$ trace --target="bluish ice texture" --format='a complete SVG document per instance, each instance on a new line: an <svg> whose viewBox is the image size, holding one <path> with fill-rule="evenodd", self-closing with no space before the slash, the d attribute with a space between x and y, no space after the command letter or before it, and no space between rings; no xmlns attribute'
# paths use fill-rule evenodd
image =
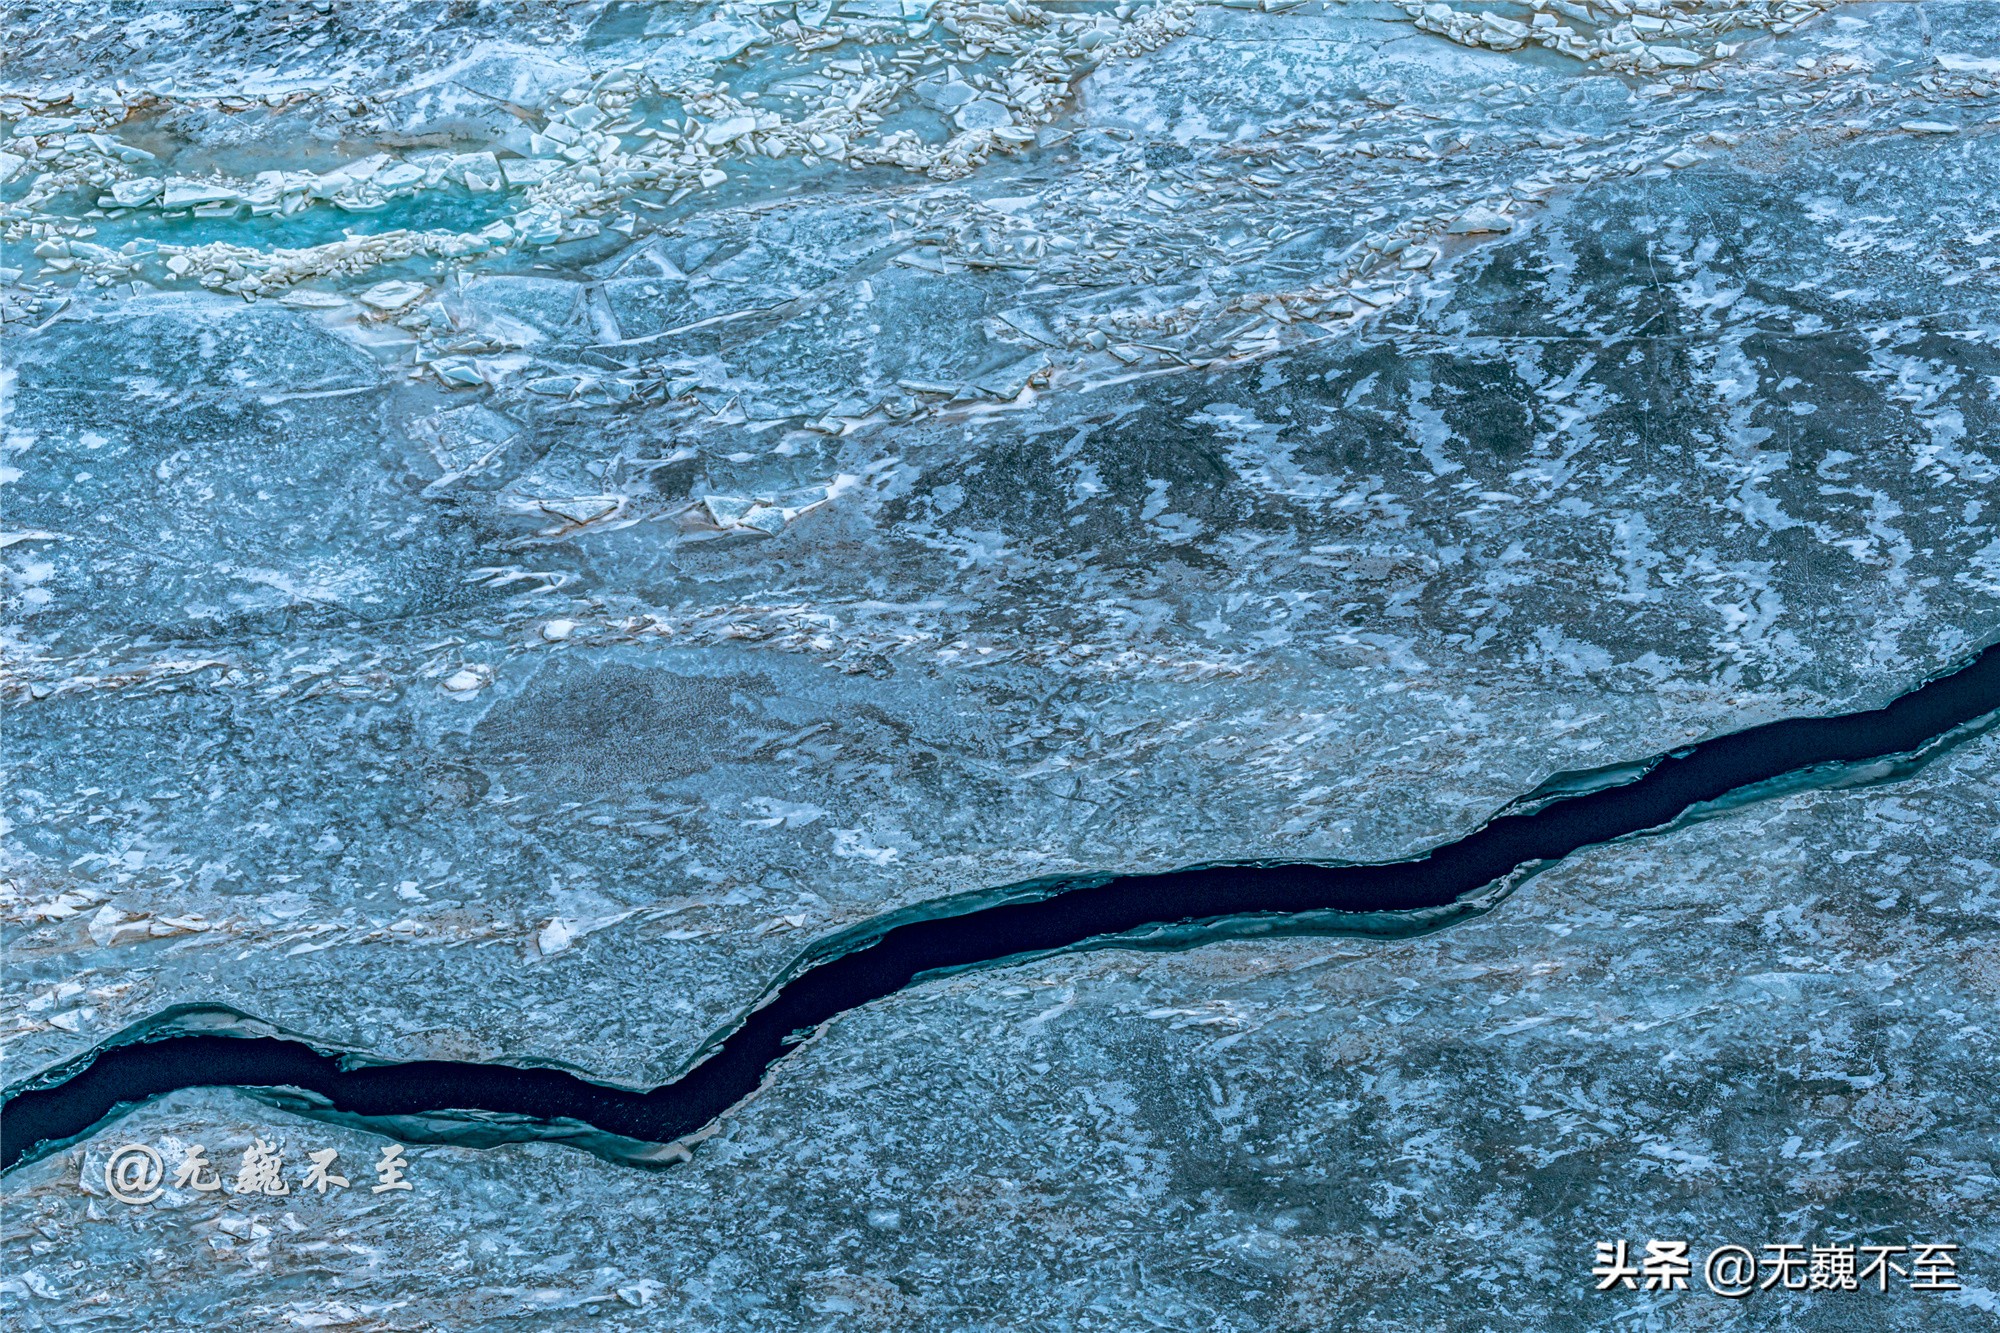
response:
<svg viewBox="0 0 2000 1333"><path fill-rule="evenodd" d="M1228 858L1380 859L1419 852L1475 826L1552 775L1625 762L1762 719L1875 705L1991 641L2000 622L1995 32L1979 4L1548 9L1575 41L1390 6L16 6L4 74L8 874L3 905L9 1085L178 1003L222 1003L339 1048L391 1057L550 1061L618 1081L660 1082L813 939L948 894L1074 870L1136 871ZM1978 1026L1991 781L1970 769L1937 770L1932 814L1892 790L1790 804L1621 849L1485 919L1487 961L1436 963L1439 1006L1407 1049L1378 1025L1397 1014L1416 954L1361 949L1293 1047L1250 1025L1202 1058L1131 1041L1182 1009L1200 1041L1221 974L1283 972L1324 946L1234 945L1167 958L1058 965L1023 1032L1075 1025L1061 1051L950 1006L1001 1004L999 976L919 992L836 1025L679 1184L635 1177L564 1149L434 1157L501 1194L424 1214L449 1255L384 1216L350 1233L382 1256L424 1253L420 1318L472 1328L590 1290L643 1326L1592 1327L1572 1231L1630 1221L1977 1227L1988 1138L1970 1073L1907 1057L1896 1006ZM20 1279L15 1308L46 1326L99 1319L75 1259L114 1265L195 1232L148 1238L76 1193L76 1163L52 1158L8 1240L54 1295ZM325 1260L344 1295L277 1294L288 1268L194 1268L132 1316L159 1328L234 1300L240 1317L401 1319L382 1273L360 1258ZM1873 1194L1881 1173L1833 1149L1869 1088L1762 1071L1752 1017L1773 1030L1848 1041L1892 1109L1867 1152L1934 1132L1896 1197L1949 1188L1937 1215ZM1482 1137L1554 1067L1573 1100L1623 1129L1622 1172L1567 1184L1561 1144ZM1172 1098L1263 1101L1290 1127L1229 1172L1212 1162L1221 1130ZM1380 1257L1391 1221L1422 1272L1418 1217L1484 1255L1438 1291ZM240 1137L266 1113L220 1094L183 1097L154 1115ZM1619 1038L1556 1058L1539 1045L1603 1005L1647 1007ZM1684 1059L1745 1101L1673 1103L1655 1081ZM1709 896L1628 952L1622 924L1676 894ZM1726 969L1832 977L1694 998ZM641 1302L615 1295L639 1250L676 1256ZM1348 1163L1340 1199L1292 1213L1309 1174ZM547 1211L601 1198L569 1249L548 1238ZM1469 1182L1511 1152L1541 1163L1493 1196ZM1913 977L1928 949L1964 959L1932 998ZM1535 979L1521 1029L1486 971ZM767 1246L779 1194L816 1201ZM1331 1129L1347 1102L1379 1108L1351 1140Z"/></svg>

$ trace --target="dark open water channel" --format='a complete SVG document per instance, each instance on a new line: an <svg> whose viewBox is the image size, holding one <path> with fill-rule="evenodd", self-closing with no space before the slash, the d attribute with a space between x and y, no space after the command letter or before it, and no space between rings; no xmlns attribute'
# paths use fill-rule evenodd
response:
<svg viewBox="0 0 2000 1333"><path fill-rule="evenodd" d="M897 991L921 976L1152 930L1156 940L1199 939L1194 923L1227 918L1264 926L1270 933L1327 928L1327 914L1397 914L1449 907L1506 877L1596 844L1666 825L1697 807L1807 769L1900 756L2000 708L2000 644L1876 711L1772 723L1712 739L1662 757L1631 781L1510 813L1418 859L1375 865L1219 864L1153 875L1105 875L1030 886L1031 896L893 924L823 942L794 975L680 1078L649 1092L606 1086L561 1070L435 1061L350 1066L297 1040L209 1035L164 1037L108 1047L0 1101L0 1170L65 1145L137 1103L177 1089L211 1085L301 1089L344 1117L421 1116L456 1110L578 1122L623 1139L665 1144L697 1132L754 1091L798 1037L842 1013Z"/></svg>

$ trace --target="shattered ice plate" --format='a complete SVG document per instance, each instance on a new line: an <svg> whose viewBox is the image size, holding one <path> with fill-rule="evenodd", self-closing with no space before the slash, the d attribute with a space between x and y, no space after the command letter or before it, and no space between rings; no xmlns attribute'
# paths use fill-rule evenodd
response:
<svg viewBox="0 0 2000 1333"><path fill-rule="evenodd" d="M728 0L720 4L76 3L14 7L0 64L0 323L10 838L0 899L9 1327L840 1329L1960 1329L1991 1313L2000 987L1990 950L2000 759L1976 673L2000 632L2000 22L1977 0ZM1481 850L1830 726L1885 726L1951 696L1952 726L1738 783L1417 904L1322 886L1491 868ZM1719 1295L1702 1259L1725 1245L1822 1252L1822 1284ZM1687 1286L1622 1284L1618 1243L1689 1245ZM1909 1272L1839 1287L1841 1247L1874 1243ZM1957 1287L1914 1285L1917 1254L1955 1245ZM339 1099L374 1080L418 1110L381 1117ZM234 1188L244 1158L280 1164L287 1195ZM223 1187L174 1186L196 1144ZM391 1149L415 1190L371 1193ZM304 1184L324 1151L351 1186ZM159 1198L123 1190L160 1158Z"/></svg>

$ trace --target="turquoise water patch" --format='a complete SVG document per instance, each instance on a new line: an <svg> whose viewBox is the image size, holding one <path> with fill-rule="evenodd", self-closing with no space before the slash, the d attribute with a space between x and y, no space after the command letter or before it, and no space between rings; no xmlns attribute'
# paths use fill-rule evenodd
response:
<svg viewBox="0 0 2000 1333"><path fill-rule="evenodd" d="M96 220L97 243L116 247L130 240L150 240L163 245L191 246L220 242L260 249L305 248L338 241L348 236L370 236L399 230L475 232L518 211L519 197L508 193L474 194L459 187L443 187L390 202L375 212L348 212L324 203L287 216L252 216L246 209L233 217L168 216L149 210L134 211L122 217Z"/></svg>

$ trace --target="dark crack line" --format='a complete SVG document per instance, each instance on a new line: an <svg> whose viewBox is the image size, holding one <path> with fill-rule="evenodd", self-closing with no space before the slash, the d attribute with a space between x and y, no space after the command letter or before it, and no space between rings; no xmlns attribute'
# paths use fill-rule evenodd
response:
<svg viewBox="0 0 2000 1333"><path fill-rule="evenodd" d="M558 1069L436 1061L363 1064L284 1038L195 1035L125 1039L15 1089L0 1104L0 1170L56 1150L148 1099L198 1085L300 1090L310 1113L367 1120L440 1116L488 1126L487 1139L609 1136L651 1144L677 1144L699 1135L755 1091L794 1044L837 1016L933 975L1091 944L1141 947L1201 938L1197 925L1229 922L1274 933L1327 931L1329 918L1380 924L1384 914L1407 914L1408 934L1437 924L1440 909L1463 908L1493 886L1592 846L1667 826L1700 808L1809 770L1908 755L2000 709L2000 643L1960 667L1876 709L1831 717L1784 720L1717 737L1659 757L1631 781L1506 814L1420 858L1381 864L1254 863L1214 864L1150 875L1103 875L1025 884L957 912L936 903L820 942L804 954L790 976L674 1081L649 1091L610 1086Z"/></svg>

